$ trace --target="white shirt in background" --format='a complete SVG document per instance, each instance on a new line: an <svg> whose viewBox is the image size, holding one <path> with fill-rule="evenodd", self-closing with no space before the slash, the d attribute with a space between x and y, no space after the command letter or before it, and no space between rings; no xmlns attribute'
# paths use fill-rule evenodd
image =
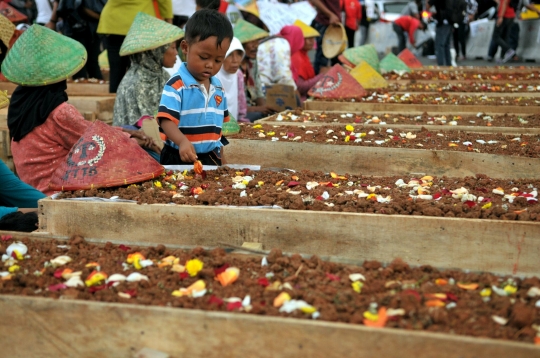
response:
<svg viewBox="0 0 540 358"><path fill-rule="evenodd" d="M196 10L196 4L195 0L172 0L173 10L173 14L175 15L186 16L191 17L194 13Z"/></svg>
<svg viewBox="0 0 540 358"><path fill-rule="evenodd" d="M36 22L41 24L45 24L48 23L52 15L52 5L50 1L48 0L35 0L37 11L38 12Z"/></svg>

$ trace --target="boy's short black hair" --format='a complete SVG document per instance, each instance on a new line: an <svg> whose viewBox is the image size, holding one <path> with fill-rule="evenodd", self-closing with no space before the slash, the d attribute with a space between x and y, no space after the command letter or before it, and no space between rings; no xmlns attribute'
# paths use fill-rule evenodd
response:
<svg viewBox="0 0 540 358"><path fill-rule="evenodd" d="M196 5L201 9L207 9L214 10L218 10L220 6L220 0L196 0Z"/></svg>
<svg viewBox="0 0 540 358"><path fill-rule="evenodd" d="M232 39L234 35L232 25L226 16L214 10L203 9L194 13L192 17L188 21L185 27L185 41L189 44L200 41L203 41L210 37L215 36L217 37L217 46L221 46L222 41L225 39Z"/></svg>

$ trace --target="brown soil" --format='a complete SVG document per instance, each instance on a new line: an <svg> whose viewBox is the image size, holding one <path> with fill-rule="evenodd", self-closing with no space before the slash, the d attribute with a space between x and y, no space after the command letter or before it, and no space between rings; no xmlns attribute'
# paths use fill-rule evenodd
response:
<svg viewBox="0 0 540 358"><path fill-rule="evenodd" d="M527 80L528 81L540 81L540 70L533 70L525 72L499 72L489 71L483 72L480 70L475 71L457 70L416 70L411 73L400 75L393 73L385 74L384 77L393 80L407 80L405 79L415 80L473 80L477 82L490 81L494 80L511 82Z"/></svg>
<svg viewBox="0 0 540 358"><path fill-rule="evenodd" d="M344 102L373 103L388 103L435 105L478 105L501 106L540 106L540 98L530 97L502 97L482 95L450 95L446 93L436 94L406 93L408 94L391 94L387 93L381 94L377 94L377 92L372 92L360 100L319 98L314 98L315 101Z"/></svg>
<svg viewBox="0 0 540 358"><path fill-rule="evenodd" d="M276 298L286 292L292 300L303 300L315 310L317 319L334 322L377 325L386 327L512 340L532 343L537 333L540 317L535 305L539 297L529 297L530 288L540 288L540 280L536 277L524 279L509 277L500 277L487 273L466 273L456 270L439 270L430 266L413 268L398 258L386 267L376 261L367 261L361 266L345 265L324 261L316 256L306 259L299 255L285 256L278 250L272 250L266 258L268 265L262 266L261 257L228 254L222 249L206 250L198 248L189 251L169 249L162 245L154 247L116 246L110 243L100 246L88 243L78 236L66 242L21 240L28 248L27 259L14 260L19 270L0 280L0 293L59 299L63 298L205 310L312 319L312 314L295 310L290 313L281 312L274 304ZM80 273L83 281L95 270L108 275L137 273L147 276L148 280L133 282L124 281L115 286L104 281L90 287L64 287L66 280L61 275L67 269ZM181 288L186 288L198 280L204 281L207 292L201 297L176 297L171 294ZM215 277L227 267L237 267L240 271L237 281L223 287ZM154 264L138 270L126 263L129 254L139 252ZM181 265L198 258L204 267L193 277L182 271ZM180 259L175 272L171 266L160 266L160 260L169 256ZM61 255L70 256L71 262L55 268L50 265L51 261ZM3 237L0 246L0 253L4 253L14 240ZM355 284L359 290L354 290L350 274L360 274L364 277ZM384 308L388 314L386 321L382 316ZM370 320L364 317L381 313ZM241 303L248 295L250 301ZM238 298L234 302L226 301L231 298ZM99 267L87 267L93 264Z"/></svg>
<svg viewBox="0 0 540 358"><path fill-rule="evenodd" d="M437 150L473 152L535 158L540 158L540 135L515 135L472 133L461 131L445 131L429 130L424 127L419 131L415 133L382 127L372 128L354 127L354 131L350 131L349 125L340 127L332 126L312 126L308 127L287 125L273 125L260 123L255 125L251 124L243 125L241 132L228 138L241 139L275 141L277 145L284 141L319 143L325 145L345 145L369 147L398 148L425 150Z"/></svg>
<svg viewBox="0 0 540 358"><path fill-rule="evenodd" d="M512 114L496 115L480 113L475 114L447 115L433 115L425 112L420 115L397 114L393 113L377 114L376 115L364 112L358 113L345 113L325 112L303 111L301 108L293 111L288 111L280 116L278 114L268 117L268 121L301 122L357 124L375 124L379 123L396 124L436 125L479 126L507 127L540 128L540 114L526 115L516 115Z"/></svg>
<svg viewBox="0 0 540 358"><path fill-rule="evenodd" d="M419 179L395 176L391 177L379 177L327 174L304 171L299 172L262 170L258 171L236 171L225 166L213 171L205 172L206 179L192 173L181 174L170 171L158 180L120 188L83 190L61 193L59 198L93 197L110 198L114 196L144 204L167 203L214 206L226 205L241 206L265 206L276 205L286 209L398 215L415 215L503 220L540 221L540 207L536 198L536 188L540 187L540 180L515 180L492 179L480 174L475 177L456 178L440 177L426 177Z"/></svg>
<svg viewBox="0 0 540 358"><path fill-rule="evenodd" d="M413 91L418 92L422 91L429 92L479 92L502 93L507 93L524 92L523 96L527 96L527 92L531 93L536 92L540 92L540 83L518 83L508 83L505 85L497 84L486 82L477 82L476 80L473 82L467 82L451 83L438 81L433 83L415 83L413 82L405 84L394 83L390 82L388 87L383 90L388 91Z"/></svg>

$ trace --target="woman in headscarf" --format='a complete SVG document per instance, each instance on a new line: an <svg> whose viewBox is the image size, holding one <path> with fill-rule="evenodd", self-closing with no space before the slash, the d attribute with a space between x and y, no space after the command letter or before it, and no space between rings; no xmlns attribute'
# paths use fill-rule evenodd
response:
<svg viewBox="0 0 540 358"><path fill-rule="evenodd" d="M176 60L177 51L175 41L183 37L183 30L144 13L139 13L133 22L120 51L121 56L130 55L131 66L119 85L114 107L113 122L114 126L136 125L140 118L144 116L154 116L158 109L164 85L170 77L163 67L173 67Z"/></svg>
<svg viewBox="0 0 540 358"><path fill-rule="evenodd" d="M261 81L263 85L268 86L279 84L293 86L296 90L296 84L294 80L296 70L291 64L291 56L301 50L304 46L304 36L299 26L289 25L283 27L278 35L267 38L260 43L257 53L257 59Z"/></svg>
<svg viewBox="0 0 540 358"><path fill-rule="evenodd" d="M2 72L8 80L19 85L12 95L8 113L8 126L12 143L11 148L16 169L21 180L48 195L53 193L47 188L54 172L91 123L85 120L75 107L67 103L68 97L66 91L67 87L66 80L80 69L85 64L87 57L84 47L78 42L39 25L33 25L30 29L24 32L9 52L2 65ZM156 149L154 144L141 132L133 131L125 134L136 138L140 146L151 146Z"/></svg>
<svg viewBox="0 0 540 358"><path fill-rule="evenodd" d="M294 79L301 97L302 101L306 100L308 91L312 88L323 75L324 74L315 75L315 71L309 59L308 52L314 47L315 39L321 35L317 30L297 19L294 24L301 29L304 37L304 47L299 51L293 54L291 57Z"/></svg>
<svg viewBox="0 0 540 358"><path fill-rule="evenodd" d="M249 121L245 118L247 110L246 99L244 91L243 74L240 68L240 66L245 54L243 47L238 38L234 37L224 60L220 70L216 76L220 81L225 91L225 92L229 114L238 121L242 122Z"/></svg>
<svg viewBox="0 0 540 358"><path fill-rule="evenodd" d="M266 115L273 113L273 110L266 105L266 101L259 75L259 70L257 60L257 50L261 39L266 37L270 34L254 25L241 19L236 22L234 29L234 34L242 44L245 51L245 56L241 64L241 71L243 71L246 100L248 105L247 110L247 118L252 122L261 118Z"/></svg>

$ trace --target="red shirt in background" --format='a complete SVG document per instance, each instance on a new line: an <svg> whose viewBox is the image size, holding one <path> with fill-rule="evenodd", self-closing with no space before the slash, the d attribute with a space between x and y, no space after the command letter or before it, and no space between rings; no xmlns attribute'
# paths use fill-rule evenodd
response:
<svg viewBox="0 0 540 358"><path fill-rule="evenodd" d="M408 32L409 39L410 43L414 45L415 43L414 34L420 25L420 21L417 19L407 15L408 16L403 16L394 21L394 23L401 27L404 31Z"/></svg>
<svg viewBox="0 0 540 358"><path fill-rule="evenodd" d="M362 19L362 6L358 0L341 0L341 7L345 13L345 26L350 29L357 30L359 21Z"/></svg>
<svg viewBox="0 0 540 358"><path fill-rule="evenodd" d="M515 11L510 5L510 0L505 0L501 0L499 5L498 12L498 16L500 17L502 15L504 19L505 18L515 18L516 14L515 15ZM504 14L501 14L502 13L503 3L506 1L507 5Z"/></svg>

